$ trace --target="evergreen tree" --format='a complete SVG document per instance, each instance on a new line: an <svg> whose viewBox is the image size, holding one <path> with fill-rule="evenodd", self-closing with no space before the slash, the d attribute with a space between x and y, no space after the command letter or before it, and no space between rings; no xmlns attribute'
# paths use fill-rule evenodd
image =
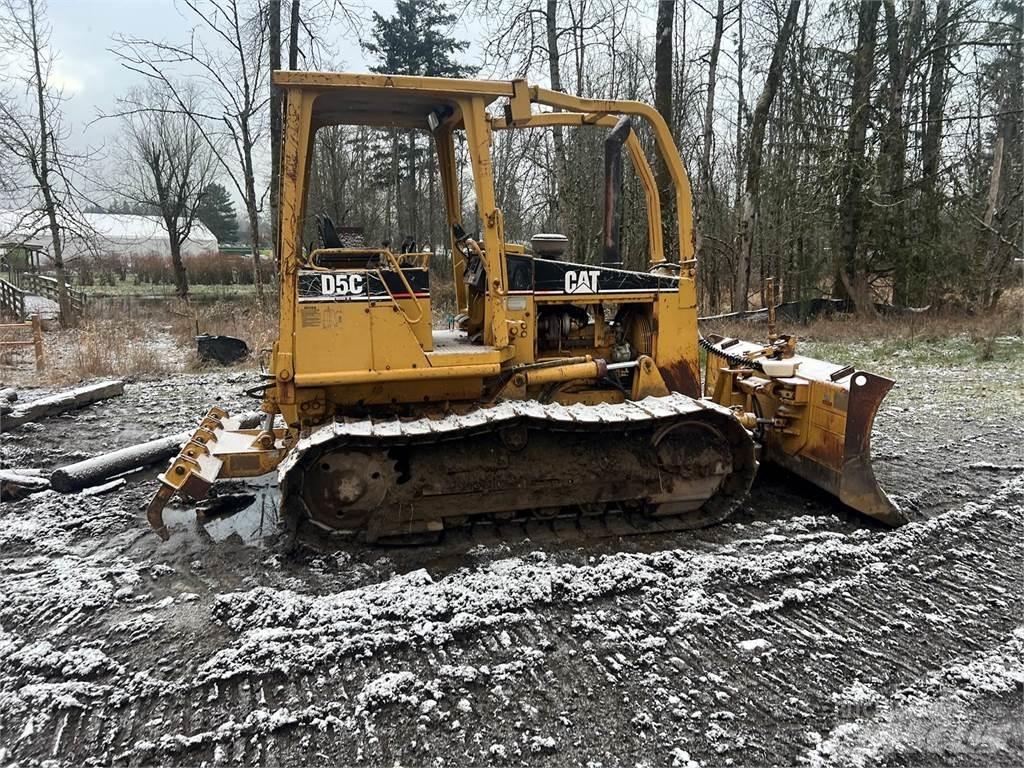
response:
<svg viewBox="0 0 1024 768"><path fill-rule="evenodd" d="M397 0L395 14L388 19L375 12L371 40L363 45L378 61L370 70L377 73L419 76L459 78L476 73L476 68L458 62L455 57L468 48L469 42L457 40L449 34L458 17L449 11L444 0ZM394 204L398 231L389 233L396 243L409 234L419 242L434 239L435 229L432 215L425 230L421 209L421 174L423 155L427 154L428 174L437 173L432 144L421 140L424 136L422 131L405 131L400 135L396 129L389 133L390 149L381 148L374 154L382 169L390 167L386 175L390 183L394 184ZM437 212L440 207L427 200L429 212ZM432 191L438 185L431 184Z"/></svg>
<svg viewBox="0 0 1024 768"><path fill-rule="evenodd" d="M212 183L206 189L197 211L198 218L216 237L220 244L238 242L239 235L237 215L234 204L227 190L222 184Z"/></svg>
<svg viewBox="0 0 1024 768"><path fill-rule="evenodd" d="M395 15L387 19L375 11L371 42L364 43L365 49L377 57L378 64L370 70L379 73L443 77L466 77L476 72L475 68L456 62L454 57L468 48L469 42L457 40L447 34L457 20L457 16L449 11L444 0L397 0Z"/></svg>

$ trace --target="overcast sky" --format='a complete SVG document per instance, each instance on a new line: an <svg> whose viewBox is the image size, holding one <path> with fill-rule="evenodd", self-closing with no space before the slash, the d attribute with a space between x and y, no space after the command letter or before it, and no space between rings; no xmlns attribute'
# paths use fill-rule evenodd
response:
<svg viewBox="0 0 1024 768"><path fill-rule="evenodd" d="M116 34L177 42L186 40L194 23L189 10L174 0L48 0L48 18L52 29L51 46L58 56L55 77L70 98L65 106L66 121L70 130L72 143L79 148L109 145L118 130L114 120L94 121L99 113L113 111L116 97L143 81L141 76L122 67L110 49ZM358 39L345 24L337 23L333 31L334 60L338 67L347 71L366 71L369 65ZM358 0L359 14L364 20L358 34L366 37L370 28L371 11L375 10L388 17L394 10L394 0ZM454 31L457 36L469 37L467 19L459 23Z"/></svg>

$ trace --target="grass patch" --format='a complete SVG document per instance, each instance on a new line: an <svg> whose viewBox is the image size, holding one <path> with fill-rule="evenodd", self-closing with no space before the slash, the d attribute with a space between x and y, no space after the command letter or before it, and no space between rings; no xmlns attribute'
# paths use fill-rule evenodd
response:
<svg viewBox="0 0 1024 768"><path fill-rule="evenodd" d="M77 380L108 376L137 378L168 373L175 369L172 343L168 338L162 343L152 337L152 329L139 322L102 319L85 321L79 328L72 331L63 366L58 365L50 369L51 378Z"/></svg>
<svg viewBox="0 0 1024 768"><path fill-rule="evenodd" d="M926 314L868 319L846 316L815 320L807 324L779 323L778 332L797 335L799 353L843 365L847 364L884 374L908 365L923 366L1007 365L1024 361L1024 339L1021 335L1020 317L1017 313L1004 311L981 316ZM767 331L764 322L747 322L735 321L702 324L701 331L706 334L712 332L725 336L761 342L765 340Z"/></svg>
<svg viewBox="0 0 1024 768"><path fill-rule="evenodd" d="M176 296L174 284L136 282L132 277L122 282L120 281L112 285L102 285L82 286L81 289L90 297L98 297L157 296L171 298ZM193 284L188 287L191 296L207 298L247 298L256 296L255 286L251 284ZM264 286L265 294L270 297L276 296L276 286Z"/></svg>
<svg viewBox="0 0 1024 768"><path fill-rule="evenodd" d="M220 302L208 304L179 305L180 310L175 312L171 332L178 346L190 350L189 359L191 369L204 366L197 358L195 336L199 334L226 335L242 339L248 344L253 357L242 365L250 367L257 364L261 351L271 349L279 333L278 308L275 302L262 310L250 302Z"/></svg>

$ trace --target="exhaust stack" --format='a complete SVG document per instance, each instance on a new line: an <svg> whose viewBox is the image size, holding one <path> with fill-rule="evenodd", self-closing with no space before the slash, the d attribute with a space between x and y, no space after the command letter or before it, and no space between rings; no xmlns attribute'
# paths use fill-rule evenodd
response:
<svg viewBox="0 0 1024 768"><path fill-rule="evenodd" d="M632 129L631 117L623 116L607 134L604 145L605 171L603 243L603 265L608 266L621 266L619 243L620 233L620 218L618 208L622 179L622 148Z"/></svg>

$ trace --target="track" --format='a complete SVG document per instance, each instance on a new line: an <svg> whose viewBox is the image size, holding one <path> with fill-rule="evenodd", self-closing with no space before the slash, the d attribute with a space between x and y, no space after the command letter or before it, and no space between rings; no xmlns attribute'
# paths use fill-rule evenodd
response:
<svg viewBox="0 0 1024 768"><path fill-rule="evenodd" d="M280 468L281 484L292 513L316 527L358 535L369 541L401 541L484 523L491 526L513 523L536 529L536 523L550 521L553 529L608 536L699 527L724 521L746 496L757 468L753 441L728 410L678 394L632 402L594 406L508 402L440 418L339 420L317 428L296 443Z"/></svg>

